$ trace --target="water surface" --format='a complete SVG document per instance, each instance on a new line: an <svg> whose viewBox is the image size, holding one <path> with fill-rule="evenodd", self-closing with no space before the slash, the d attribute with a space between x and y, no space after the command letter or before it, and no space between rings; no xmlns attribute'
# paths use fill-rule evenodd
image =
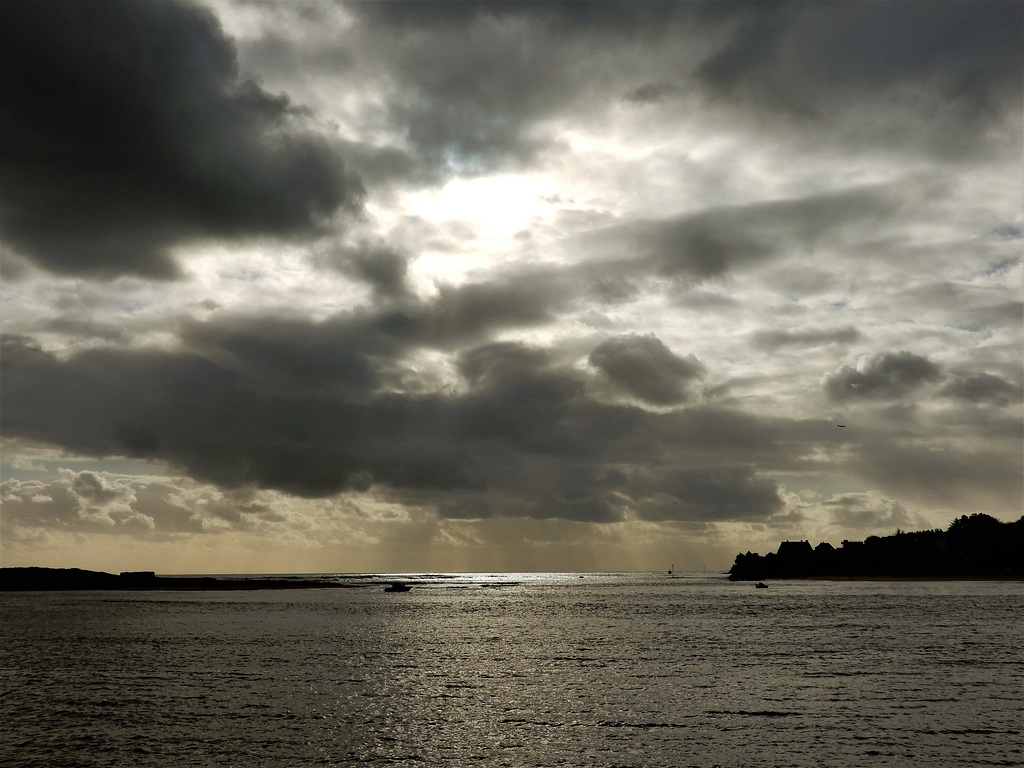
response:
<svg viewBox="0 0 1024 768"><path fill-rule="evenodd" d="M587 574L481 574L420 578L408 594L385 594L379 585L352 589L249 592L0 593L0 764L7 766L336 766L349 765L733 767L1024 765L1024 584L994 582L773 582L768 590L698 574Z"/></svg>

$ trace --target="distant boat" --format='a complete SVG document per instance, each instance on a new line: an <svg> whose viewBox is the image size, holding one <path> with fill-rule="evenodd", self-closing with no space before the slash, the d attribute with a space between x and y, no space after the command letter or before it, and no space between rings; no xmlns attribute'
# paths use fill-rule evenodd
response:
<svg viewBox="0 0 1024 768"><path fill-rule="evenodd" d="M673 575L674 565L673 563L671 567L668 571L668 575Z"/></svg>
<svg viewBox="0 0 1024 768"><path fill-rule="evenodd" d="M406 592L410 590L411 586L402 582L391 582L389 586L385 587L384 592Z"/></svg>
<svg viewBox="0 0 1024 768"><path fill-rule="evenodd" d="M767 589L768 585L762 581L763 582L758 582L755 586L756 588L761 589Z"/></svg>

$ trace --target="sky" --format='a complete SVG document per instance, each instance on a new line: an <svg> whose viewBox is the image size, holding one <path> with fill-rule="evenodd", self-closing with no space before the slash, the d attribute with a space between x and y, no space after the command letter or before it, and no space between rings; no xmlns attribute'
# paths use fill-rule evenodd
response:
<svg viewBox="0 0 1024 768"><path fill-rule="evenodd" d="M774 551L781 540L831 541L942 527L964 513L1020 518L1024 483L1024 212L1021 2L244 2L14 0L0 4L0 152L2 564L178 573L727 569L738 551Z"/></svg>

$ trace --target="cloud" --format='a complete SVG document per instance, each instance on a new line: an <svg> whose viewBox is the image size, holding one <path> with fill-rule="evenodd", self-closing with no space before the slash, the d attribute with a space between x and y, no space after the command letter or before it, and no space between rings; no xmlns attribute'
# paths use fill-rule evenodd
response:
<svg viewBox="0 0 1024 768"><path fill-rule="evenodd" d="M756 477L749 468L721 466L710 469L674 471L665 471L656 477L644 478L644 483L654 493L643 498L636 507L640 519L661 521L676 520L711 522L729 520L763 519L783 510L784 505L775 482L770 479Z"/></svg>
<svg viewBox="0 0 1024 768"><path fill-rule="evenodd" d="M7 480L0 486L4 507L3 525L4 533L19 538L30 534L32 529L45 528L81 533L91 533L137 535L149 533L155 528L153 518L138 509L133 489L124 482L114 484L94 473L64 471L60 479L51 482Z"/></svg>
<svg viewBox="0 0 1024 768"><path fill-rule="evenodd" d="M554 321L560 310L564 310L580 288L571 281L571 276L543 269L519 269L503 274L494 274L489 279L459 284L436 283L436 296L423 299L415 299L379 313L370 313L363 318L360 334L393 344L425 346L451 350L481 342L502 329L538 326Z"/></svg>
<svg viewBox="0 0 1024 768"><path fill-rule="evenodd" d="M883 353L866 360L856 369L845 364L825 379L825 389L831 400L838 401L860 399L898 399L927 383L934 382L940 378L940 367L925 357L904 351L893 353Z"/></svg>
<svg viewBox="0 0 1024 768"><path fill-rule="evenodd" d="M64 530L67 537L129 532L142 541L225 532L254 543L279 534L311 547L353 536L376 547L460 553L459 565L485 568L505 536L540 565L557 542L668 549L685 532L706 545L824 525L840 535L981 511L1020 514L1020 221L1021 52L1019 4L603 3L211 3L39 3L3 4L0 22L17 31L5 49L0 140L4 325L0 411L8 446L4 472L18 535Z"/></svg>
<svg viewBox="0 0 1024 768"><path fill-rule="evenodd" d="M959 162L999 147L990 128L1002 123L1019 136L1022 77L1021 6L1015 3L995 2L966 6L960 3L946 2L924 6L902 3L823 5L811 3L774 5L736 18L725 43L708 56L696 70L697 80L712 99L752 105L765 117L805 127L810 141L827 125L834 130L829 139L855 145L888 145L908 153L916 151L944 161ZM912 121L920 127L912 133L893 132L899 121Z"/></svg>
<svg viewBox="0 0 1024 768"><path fill-rule="evenodd" d="M218 361L218 368L262 392L295 394L328 391L356 398L378 386L379 378L366 353L344 328L332 323L313 323L298 319L240 317L205 323L191 322L185 324L183 338L191 347Z"/></svg>
<svg viewBox="0 0 1024 768"><path fill-rule="evenodd" d="M661 219L620 222L581 236L580 241L586 248L632 262L634 268L643 268L656 274L704 279L713 278L787 254L796 249L811 251L830 239L842 239L850 227L890 219L899 209L895 190L872 187L824 193L798 198L716 207Z"/></svg>
<svg viewBox="0 0 1024 768"><path fill-rule="evenodd" d="M302 531L306 524L304 517L288 512L288 501L275 494L244 488L224 491L191 482L184 478L170 479L166 482L114 474L63 470L58 478L50 480L30 480L8 479L0 487L5 513L2 520L3 534L21 540L31 537L35 531L58 531L76 534L99 534L161 540L201 534L220 534L230 531L283 533L288 530Z"/></svg>
<svg viewBox="0 0 1024 768"><path fill-rule="evenodd" d="M1020 10L1011 3L988 2L968 9L956 3L820 6L809 3L486 3L462 7L457 3L346 3L343 26L338 24L336 7L264 10L265 26L255 39L242 42L244 61L276 75L328 108L340 90L358 95L337 110L349 157L376 189L395 184L430 185L457 176L525 167L565 145L557 127L588 120L614 105L645 106L728 112L730 126L788 142L798 130L801 143L858 151L877 149L959 162L1001 149L1005 131L1020 133L1020 40L1010 30L1020 29ZM643 110L655 125L677 123L680 115L669 112L658 118ZM352 82L367 84L372 96L352 87Z"/></svg>
<svg viewBox="0 0 1024 768"><path fill-rule="evenodd" d="M180 271L170 252L171 246L192 238L291 233L312 230L336 211L361 207L362 184L347 172L332 145L302 127L303 113L284 96L273 96L239 72L234 48L211 13L193 5L177 2L140 3L123 0L88 5L42 0L2 4L0 23L13 34L0 55L4 109L0 193L4 206L4 238L37 263L52 272L110 277L125 273L165 279Z"/></svg>
<svg viewBox="0 0 1024 768"><path fill-rule="evenodd" d="M309 22L288 11L276 11L276 23L245 49L253 63L294 79L297 56L304 65L303 76L312 72L329 82L339 75L374 83L377 92L363 115L343 114L357 137L348 147L356 165L378 184L434 182L461 175L476 175L499 169L521 168L563 142L547 121L617 101L609 90L629 81L629 90L637 89L631 69L637 61L637 40L664 42L691 24L714 26L732 15L728 10L688 4L660 3L493 3L470 5L440 2L421 8L415 2L345 4L347 33L333 37L308 33L313 50L297 53L287 36ZM675 66L679 60L695 59L686 46L662 48L652 69L659 71ZM329 23L330 10L304 11L303 16L316 16L316 22ZM603 83L591 79L596 70L606 74ZM365 141L366 134L384 137L384 141ZM664 50L672 51L668 61L662 61Z"/></svg>
<svg viewBox="0 0 1024 768"><path fill-rule="evenodd" d="M685 358L676 355L655 336L630 334L607 339L599 344L589 355L589 362L601 371L614 383L641 400L655 405L672 405L687 401L692 395L688 388L696 381L707 375L706 367L691 354Z"/></svg>
<svg viewBox="0 0 1024 768"><path fill-rule="evenodd" d="M347 246L335 247L319 255L317 260L322 264L339 272L369 284L380 298L401 298L409 295L409 287L407 283L408 267L408 257L398 249L384 241L366 241Z"/></svg>
<svg viewBox="0 0 1024 768"><path fill-rule="evenodd" d="M49 443L86 456L134 456L168 464L193 478L228 490L265 489L313 499L345 493L371 493L407 508L426 507L443 517L466 519L507 516L605 522L628 519L710 521L760 519L781 513L784 505L772 474L834 472L839 465L821 459L841 449L853 457L843 471L863 477L900 498L987 499L998 506L1015 502L1013 451L1019 452L1019 437L1012 429L990 434L1006 448L991 456L965 445L962 449L909 444L892 418L875 427L870 419L849 435L828 421L756 416L727 408L685 407L663 412L595 401L589 393L587 375L559 350L511 342L492 342L463 350L454 360L463 385L436 392L402 392L376 386L383 379L361 378L378 363L345 344L344 325L270 322L239 327L210 323L187 334L192 351L84 350L60 359L20 339L6 339L3 351L3 420L6 434ZM694 359L676 356L653 336L626 335L598 345L596 359L622 387L635 389L644 400L677 396L701 378L704 366ZM911 391L939 367L907 354L875 357L858 380L870 382L868 405ZM81 474L63 492L95 507L117 502L117 490L93 475ZM232 503L235 511L213 516L235 525L272 510ZM353 368L348 353L363 361ZM342 355L328 345L338 339Z"/></svg>
<svg viewBox="0 0 1024 768"><path fill-rule="evenodd" d="M1020 510L1024 504L1024 490L1021 486L1020 475L1024 455L1018 437L1016 441L1004 440L1001 449L983 449L969 452L948 447L906 444L895 441L889 443L865 445L859 452L859 470L882 490L899 498L934 506L956 507L963 505L978 508Z"/></svg>
<svg viewBox="0 0 1024 768"><path fill-rule="evenodd" d="M938 364L925 357L904 351L896 353L883 353L864 360L855 368L845 364L824 379L824 388L829 398L834 401L874 400L879 401L898 399L913 392L919 392L926 384L939 385L936 392L938 396L973 404L999 406L1020 405L1023 391L1020 382L1012 382L991 372L947 371Z"/></svg>
<svg viewBox="0 0 1024 768"><path fill-rule="evenodd" d="M625 101L640 105L656 103L661 101L669 97L677 92L677 87L670 83L664 82L651 82L643 84L632 90L623 97Z"/></svg>
<svg viewBox="0 0 1024 768"><path fill-rule="evenodd" d="M860 333L855 327L847 326L842 328L828 329L811 329L795 331L778 330L760 331L754 334L753 339L754 344L761 348L771 350L783 347L794 346L809 347L833 344L850 344L857 341L862 337Z"/></svg>
<svg viewBox="0 0 1024 768"><path fill-rule="evenodd" d="M895 529L912 530L926 529L928 524L925 518L908 510L904 505L890 499L880 498L878 494L852 493L833 497L821 504L828 511L831 521L845 528L876 531L881 530L891 531Z"/></svg>
<svg viewBox="0 0 1024 768"><path fill-rule="evenodd" d="M121 497L123 492L111 488L98 476L94 473L88 472L83 472L74 476L70 489L81 498L91 503L101 505L107 504Z"/></svg>
<svg viewBox="0 0 1024 768"><path fill-rule="evenodd" d="M347 489L386 488L407 503L435 503L444 515L481 517L513 510L526 516L602 520L620 519L623 503L607 480L606 465L635 461L638 447L656 459L693 439L705 441L694 450L706 458L710 438L735 454L740 443L758 438L756 430L729 431L728 415L688 418L666 432L650 413L633 408L601 405L586 398L584 379L545 350L512 343L489 344L464 352L458 366L469 388L463 395L412 395L353 388L347 366L333 367L328 357L312 376L294 344L283 346L251 337L242 345L230 334L199 339L210 358L191 353L86 350L61 360L18 339L7 339L2 360L5 386L4 421L7 433L54 444L92 456L128 455L166 462L195 478L229 488L260 487L308 497L328 496ZM641 339L640 349L654 349L656 369L681 381L700 376L701 366ZM294 388L277 384L298 368L307 381L323 376L323 385ZM460 505L465 493L495 493L489 504ZM626 351L636 339L625 338Z"/></svg>
<svg viewBox="0 0 1024 768"><path fill-rule="evenodd" d="M1024 395L1021 385L1012 383L996 375L988 373L966 373L952 376L940 390L946 396L973 403L988 403L996 405L1020 404Z"/></svg>

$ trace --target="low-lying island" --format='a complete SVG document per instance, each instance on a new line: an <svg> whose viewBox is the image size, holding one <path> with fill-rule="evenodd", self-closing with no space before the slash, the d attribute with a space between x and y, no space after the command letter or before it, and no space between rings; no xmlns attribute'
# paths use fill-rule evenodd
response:
<svg viewBox="0 0 1024 768"><path fill-rule="evenodd" d="M138 591L157 590L191 591L344 588L358 586L354 584L340 583L336 580L309 578L262 577L258 578L205 576L159 576L150 571L132 571L116 574L72 568L16 567L0 568L0 591L130 590Z"/></svg>

